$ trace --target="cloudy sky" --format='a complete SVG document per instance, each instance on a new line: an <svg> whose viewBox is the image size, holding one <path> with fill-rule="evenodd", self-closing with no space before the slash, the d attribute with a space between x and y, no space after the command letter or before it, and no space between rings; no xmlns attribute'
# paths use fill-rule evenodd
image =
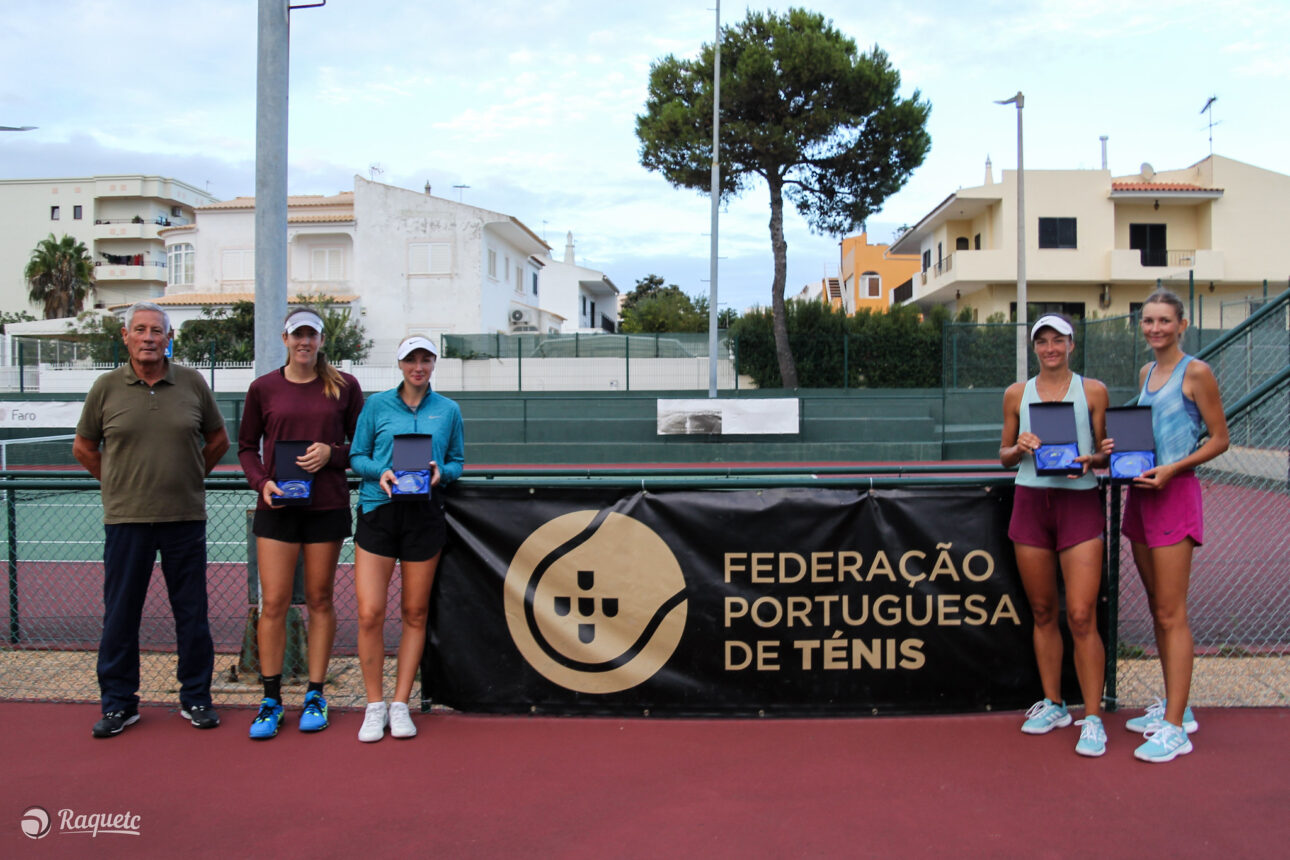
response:
<svg viewBox="0 0 1290 860"><path fill-rule="evenodd" d="M329 0L324 8L295 10L291 17L289 190L295 194L351 190L355 173L419 191L428 180L437 193L516 216L563 254L565 232L573 231L580 263L604 270L626 292L645 274L656 273L692 294L707 294L709 206L706 196L678 189L641 167L633 119L643 108L650 62L670 53L690 58L715 34L710 0L525 0L443 3L430 0ZM991 102L1025 91L1026 165L1031 168L1099 168L1101 134L1109 135L1109 166L1116 175L1135 173L1144 161L1164 170L1190 165L1210 153L1203 103L1214 94L1214 152L1290 174L1289 53L1281 39L1290 27L1290 4L1276 0L1184 0L1126 3L1121 0L879 3L819 1L803 4L828 16L863 48L878 44L901 73L905 97L917 90L930 102L932 149L925 163L869 224L871 241L886 241L900 224L914 223L956 188L981 184L987 155L998 172L1016 160L1015 110ZM6 0L0 43L0 125L36 125L37 131L0 134L0 176L11 178L140 173L173 176L224 198L254 193L256 0ZM757 186L729 204L721 219L720 301L738 309L769 303L771 268L766 190ZM790 292L838 269L837 238L813 236L792 212L786 214ZM746 6L726 2L720 14L727 25L744 17Z"/></svg>

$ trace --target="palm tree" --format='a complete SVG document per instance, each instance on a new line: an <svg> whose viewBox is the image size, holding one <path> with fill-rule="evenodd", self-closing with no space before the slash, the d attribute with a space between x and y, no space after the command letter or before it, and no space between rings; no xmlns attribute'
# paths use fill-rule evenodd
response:
<svg viewBox="0 0 1290 860"><path fill-rule="evenodd" d="M84 244L65 234L59 241L51 232L48 238L40 241L34 250L24 272L29 288L29 298L34 303L43 304L45 319L75 317L83 308L86 296L94 287L94 269L93 262Z"/></svg>

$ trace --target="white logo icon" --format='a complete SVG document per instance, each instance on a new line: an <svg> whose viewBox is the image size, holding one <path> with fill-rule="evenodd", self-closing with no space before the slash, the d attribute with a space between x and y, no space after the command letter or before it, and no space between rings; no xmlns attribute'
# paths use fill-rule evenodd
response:
<svg viewBox="0 0 1290 860"><path fill-rule="evenodd" d="M51 827L51 820L49 814L43 807L34 806L27 809L23 814L21 825L22 832L30 839L40 839L49 834Z"/></svg>

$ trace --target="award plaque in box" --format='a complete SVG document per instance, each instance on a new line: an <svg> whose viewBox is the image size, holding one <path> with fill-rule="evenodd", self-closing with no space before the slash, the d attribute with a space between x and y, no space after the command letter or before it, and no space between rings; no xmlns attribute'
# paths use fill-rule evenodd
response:
<svg viewBox="0 0 1290 860"><path fill-rule="evenodd" d="M1110 476L1113 483L1128 483L1146 471L1155 467L1155 449L1151 407L1147 406L1109 407L1106 415L1107 436L1116 443L1110 459Z"/></svg>
<svg viewBox="0 0 1290 860"><path fill-rule="evenodd" d="M431 493L431 474L428 463L433 459L432 434L399 434L394 436L393 444L392 463L395 479L392 493L395 498L410 500L424 500L429 498Z"/></svg>
<svg viewBox="0 0 1290 860"><path fill-rule="evenodd" d="M274 497L274 506L304 506L311 504L313 476L296 464L296 460L305 454L312 442L297 440L284 440L274 444L274 480L283 495Z"/></svg>
<svg viewBox="0 0 1290 860"><path fill-rule="evenodd" d="M1034 453L1036 475L1045 476L1079 475L1083 473L1083 465L1074 461L1079 455L1075 417L1074 404L1067 402L1030 404L1030 432L1039 437L1041 445Z"/></svg>

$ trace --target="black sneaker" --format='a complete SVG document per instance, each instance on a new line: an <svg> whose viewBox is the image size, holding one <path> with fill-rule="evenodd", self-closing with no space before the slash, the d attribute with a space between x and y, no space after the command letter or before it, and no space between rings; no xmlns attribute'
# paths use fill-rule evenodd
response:
<svg viewBox="0 0 1290 860"><path fill-rule="evenodd" d="M93 726L92 733L94 737L101 738L111 737L121 733L127 727L137 722L140 718L137 712L127 712L122 710L104 713L101 719Z"/></svg>
<svg viewBox="0 0 1290 860"><path fill-rule="evenodd" d="M220 725L220 720L216 711L210 706L181 706L180 715L184 718L190 720L193 726L200 729L210 729Z"/></svg>

